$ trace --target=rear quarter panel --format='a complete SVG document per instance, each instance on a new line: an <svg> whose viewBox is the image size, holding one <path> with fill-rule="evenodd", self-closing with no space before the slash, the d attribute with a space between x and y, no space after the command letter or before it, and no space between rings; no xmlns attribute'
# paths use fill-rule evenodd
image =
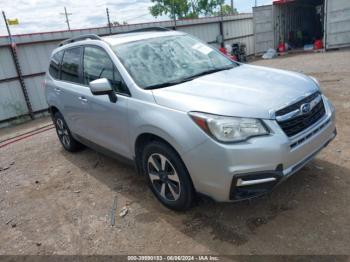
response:
<svg viewBox="0 0 350 262"><path fill-rule="evenodd" d="M58 98L56 92L55 94L54 89L56 85L56 81L47 73L46 72L45 79L45 93L46 101L49 107L55 107L59 109L61 112L63 106Z"/></svg>

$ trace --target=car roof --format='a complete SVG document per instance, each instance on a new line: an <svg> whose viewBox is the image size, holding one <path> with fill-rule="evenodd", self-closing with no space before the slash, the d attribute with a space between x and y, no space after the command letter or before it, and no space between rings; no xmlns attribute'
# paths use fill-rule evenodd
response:
<svg viewBox="0 0 350 262"><path fill-rule="evenodd" d="M121 44L131 42L149 39L154 38L170 36L175 36L184 35L185 33L177 31L172 31L168 30L170 31L165 31L159 32L155 31L143 32L127 33L108 36L102 37L103 40L112 46Z"/></svg>
<svg viewBox="0 0 350 262"><path fill-rule="evenodd" d="M83 35L78 37L79 40L65 43L63 42L55 49L53 51L51 56L60 51L73 47L83 45L87 43L97 43L101 41L113 46L125 43L148 39L161 37L172 36L187 35L183 32L177 31L168 30L170 31L161 31L131 32L121 33L109 36L99 37L96 35ZM72 40L73 39L68 39L64 41Z"/></svg>

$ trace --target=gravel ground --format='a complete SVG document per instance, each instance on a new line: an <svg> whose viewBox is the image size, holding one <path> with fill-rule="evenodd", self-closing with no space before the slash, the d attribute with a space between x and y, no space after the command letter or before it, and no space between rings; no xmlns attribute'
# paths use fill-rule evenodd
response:
<svg viewBox="0 0 350 262"><path fill-rule="evenodd" d="M269 195L252 201L232 204L220 204L201 198L195 208L185 213L176 213L161 206L148 189L143 178L136 175L133 168L88 149L76 154L66 153L60 145L53 129L0 149L0 167L10 167L0 172L0 254L199 254L350 254L350 170L350 50L325 53L315 53L283 57L268 61L256 61L254 64L299 71L317 77L325 94L333 101L337 110L338 137L308 165ZM14 133L31 129L35 126L44 125L50 120L46 119L0 131L0 141ZM111 227L111 217L114 201L116 205L115 225ZM128 207L128 213L120 218L119 213L123 207Z"/></svg>

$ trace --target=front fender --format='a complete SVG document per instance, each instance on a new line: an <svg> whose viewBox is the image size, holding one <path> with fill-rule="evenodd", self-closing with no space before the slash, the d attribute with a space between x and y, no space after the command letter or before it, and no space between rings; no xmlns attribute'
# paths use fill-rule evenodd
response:
<svg viewBox="0 0 350 262"><path fill-rule="evenodd" d="M178 153L182 155L208 139L207 135L195 124L186 112L179 111L160 106L156 104L148 103L140 103L136 104L131 104L129 108L130 130L130 141L132 141L130 150L135 157L135 142L140 135L147 133L155 135L163 139L173 146Z"/></svg>

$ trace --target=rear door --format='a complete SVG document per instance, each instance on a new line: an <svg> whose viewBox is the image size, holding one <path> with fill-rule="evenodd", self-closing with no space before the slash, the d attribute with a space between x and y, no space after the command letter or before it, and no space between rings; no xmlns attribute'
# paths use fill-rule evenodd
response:
<svg viewBox="0 0 350 262"><path fill-rule="evenodd" d="M255 41L255 54L260 54L266 52L270 48L275 48L274 41L274 33L273 10L273 5L267 5L265 6L253 7L253 14Z"/></svg>
<svg viewBox="0 0 350 262"><path fill-rule="evenodd" d="M90 92L89 88L83 85L82 74L82 64L81 66L82 52L83 48L78 46L79 47L74 47L65 49L62 61L61 70L60 80L57 87L60 97L60 101L63 106L61 109L64 117L69 127L72 132L79 135L83 137L87 137L87 124L83 117L85 113L88 108L86 97Z"/></svg>
<svg viewBox="0 0 350 262"><path fill-rule="evenodd" d="M350 46L350 0L326 0L326 12L327 16L326 29L326 48L329 49Z"/></svg>
<svg viewBox="0 0 350 262"><path fill-rule="evenodd" d="M61 99L61 95L60 82L60 72L62 60L64 52L65 51L59 51L53 55L50 61L49 70L49 74L45 77L46 85L45 84L46 97L47 101L50 106L55 106L61 110L62 110L63 106Z"/></svg>

